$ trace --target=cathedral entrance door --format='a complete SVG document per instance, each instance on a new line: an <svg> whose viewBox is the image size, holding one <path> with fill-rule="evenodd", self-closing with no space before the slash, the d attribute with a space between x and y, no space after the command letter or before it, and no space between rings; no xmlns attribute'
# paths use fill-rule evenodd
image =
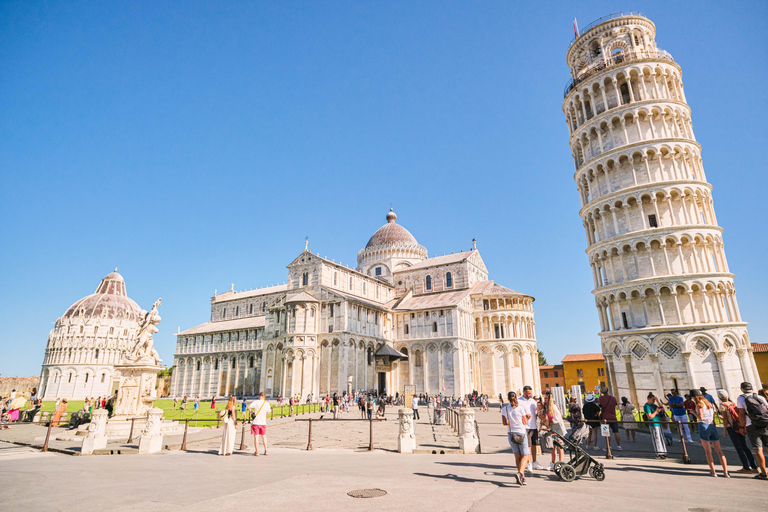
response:
<svg viewBox="0 0 768 512"><path fill-rule="evenodd" d="M378 385L377 390L380 395L385 393L386 389L386 373L384 372L379 372L378 375Z"/></svg>

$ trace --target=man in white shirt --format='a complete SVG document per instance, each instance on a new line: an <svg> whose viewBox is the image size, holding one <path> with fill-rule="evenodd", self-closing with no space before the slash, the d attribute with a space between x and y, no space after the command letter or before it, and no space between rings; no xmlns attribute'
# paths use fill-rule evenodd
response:
<svg viewBox="0 0 768 512"><path fill-rule="evenodd" d="M533 396L533 392L531 386L525 386L523 389L523 397L518 399L519 404L524 406L530 417L527 428L528 446L529 444L532 464L528 464L527 471L544 469L536 460L539 443L537 422L536 417L537 401Z"/></svg>
<svg viewBox="0 0 768 512"><path fill-rule="evenodd" d="M258 456L258 436L261 436L264 449L264 455L268 455L268 451L266 432L266 421L267 417L271 411L271 406L265 399L265 393L261 392L258 399L250 403L247 409L253 409L255 413L255 416L252 422L251 433L254 437L254 456Z"/></svg>
<svg viewBox="0 0 768 512"><path fill-rule="evenodd" d="M412 408L413 412L414 420L416 420L420 419L418 410L419 404L419 398L418 396L414 396L412 400Z"/></svg>
<svg viewBox="0 0 768 512"><path fill-rule="evenodd" d="M766 463L763 451L763 447L768 445L768 426L761 424L755 425L747 412L746 396L749 395L750 401L757 401L758 405L768 408L768 402L761 396L753 393L753 389L751 383L747 382L743 382L740 387L743 394L739 396L736 402L736 406L738 410L740 423L746 426L747 434L754 449L756 460L760 470L759 474L754 477L757 479L768 480L768 476L766 472Z"/></svg>

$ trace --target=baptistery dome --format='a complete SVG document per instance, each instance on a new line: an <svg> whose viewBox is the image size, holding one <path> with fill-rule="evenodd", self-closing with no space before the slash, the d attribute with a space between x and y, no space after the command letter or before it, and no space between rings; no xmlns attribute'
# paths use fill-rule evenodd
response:
<svg viewBox="0 0 768 512"><path fill-rule="evenodd" d="M397 270L407 268L414 264L427 258L428 254L427 249L419 244L413 235L404 227L396 223L398 217L391 208L386 217L387 223L380 227L370 238L365 248L358 253L358 266L357 270L366 274L377 277L390 283L392 273Z"/></svg>
<svg viewBox="0 0 768 512"><path fill-rule="evenodd" d="M103 278L95 293L81 299L70 306L62 317L61 321L77 318L90 318L123 319L130 321L139 321L141 309L132 299L127 297L125 282L122 276L115 271Z"/></svg>

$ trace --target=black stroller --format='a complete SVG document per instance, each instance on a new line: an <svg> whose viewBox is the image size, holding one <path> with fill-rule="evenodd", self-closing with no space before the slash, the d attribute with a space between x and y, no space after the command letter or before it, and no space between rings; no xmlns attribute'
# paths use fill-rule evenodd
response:
<svg viewBox="0 0 768 512"><path fill-rule="evenodd" d="M553 438L553 443L557 444L569 453L570 459L568 462L560 461L556 462L553 469L557 476L564 481L569 482L575 480L577 476L582 476L588 473L597 481L603 481L605 478L605 471L604 466L591 456L583 449L580 447L581 439L576 435L572 435L569 439L559 435L555 432L552 432Z"/></svg>

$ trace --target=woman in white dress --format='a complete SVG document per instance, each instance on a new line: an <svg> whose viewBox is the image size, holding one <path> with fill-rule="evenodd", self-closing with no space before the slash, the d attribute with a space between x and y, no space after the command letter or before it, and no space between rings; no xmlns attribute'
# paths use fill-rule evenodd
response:
<svg viewBox="0 0 768 512"><path fill-rule="evenodd" d="M220 455L231 455L234 449L237 419L235 410L236 404L235 396L231 396L224 410L219 413L224 425L220 449L218 453Z"/></svg>

